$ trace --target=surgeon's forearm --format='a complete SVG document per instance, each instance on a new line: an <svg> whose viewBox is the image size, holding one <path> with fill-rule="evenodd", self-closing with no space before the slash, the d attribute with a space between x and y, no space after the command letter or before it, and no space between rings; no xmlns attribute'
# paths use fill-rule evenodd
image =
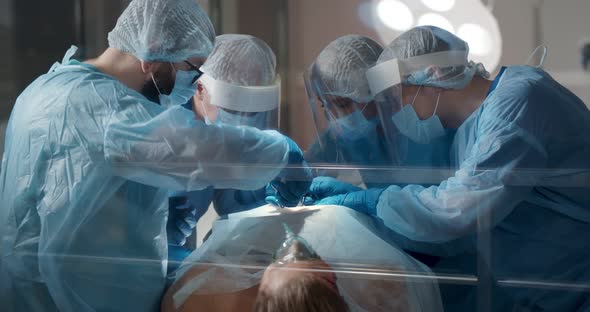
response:
<svg viewBox="0 0 590 312"><path fill-rule="evenodd" d="M192 120L170 122L165 115L171 113L165 112L148 122L137 124L121 122L114 123L109 126L105 135L105 160L115 168L115 172L123 177L145 184L176 190L197 190L209 186L220 188L229 188L253 190L263 187L281 171L287 162L288 143L280 134L245 127L237 128L233 127L211 126ZM178 112L174 119L187 118L183 112ZM170 126L178 124L184 126Z"/></svg>

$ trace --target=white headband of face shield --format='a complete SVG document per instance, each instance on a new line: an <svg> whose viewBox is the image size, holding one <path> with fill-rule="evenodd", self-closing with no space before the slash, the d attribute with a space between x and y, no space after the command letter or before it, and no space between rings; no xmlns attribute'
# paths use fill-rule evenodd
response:
<svg viewBox="0 0 590 312"><path fill-rule="evenodd" d="M369 69L366 74L373 97L390 87L400 84L402 82L401 73L411 73L421 70L425 70L429 67L434 66L440 67L463 66L468 66L467 58L469 54L465 51L445 51L421 55L402 60L398 59L393 59L379 64Z"/></svg>
<svg viewBox="0 0 590 312"><path fill-rule="evenodd" d="M211 104L216 106L235 111L244 112L263 112L273 110L278 108L280 102L281 96L280 90L281 86L281 80L278 74L273 85L269 86L240 86L217 80L206 74L204 74L198 79L206 88L211 100Z"/></svg>

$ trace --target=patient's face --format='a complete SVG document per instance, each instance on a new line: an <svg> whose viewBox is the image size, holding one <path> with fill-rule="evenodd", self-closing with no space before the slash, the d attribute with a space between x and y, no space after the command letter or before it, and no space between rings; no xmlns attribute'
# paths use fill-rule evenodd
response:
<svg viewBox="0 0 590 312"><path fill-rule="evenodd" d="M293 262L283 265L275 263L271 264L265 271L260 284L260 289L269 291L271 292L280 288L290 281L305 274L306 275L311 275L315 278L320 279L337 292L337 288L336 284L337 278L331 267L325 262L319 259L310 260Z"/></svg>

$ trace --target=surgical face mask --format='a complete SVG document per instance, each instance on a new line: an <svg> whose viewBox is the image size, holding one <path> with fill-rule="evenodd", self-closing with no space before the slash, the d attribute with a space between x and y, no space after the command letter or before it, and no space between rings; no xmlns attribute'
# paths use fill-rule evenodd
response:
<svg viewBox="0 0 590 312"><path fill-rule="evenodd" d="M286 264L295 262L317 260L321 259L317 254L301 236L295 235L287 225L283 224L286 234L286 240L282 244L280 248L276 251L273 257L275 263L282 264Z"/></svg>
<svg viewBox="0 0 590 312"><path fill-rule="evenodd" d="M413 106L421 87L420 87L412 103L406 105L397 113L392 116L392 120L393 122L400 132L414 142L422 144L427 144L438 138L442 137L446 134L445 130L440 120L436 114L440 98L440 93L439 93L433 115L429 118L425 120L420 120L415 111Z"/></svg>
<svg viewBox="0 0 590 312"><path fill-rule="evenodd" d="M197 79L201 72L195 71L190 71L176 70L176 77L173 89L169 95L162 94L159 89L152 73L152 79L155 86L158 91L159 95L160 103L162 106L167 108L172 106L185 104L196 94L197 88L197 84L193 82Z"/></svg>
<svg viewBox="0 0 590 312"><path fill-rule="evenodd" d="M333 122L331 126L332 130L341 141L350 142L369 137L371 131L375 129L378 123L378 119L376 117L369 120L363 114L364 109L340 118L336 118L332 113L328 111L330 118Z"/></svg>
<svg viewBox="0 0 590 312"><path fill-rule="evenodd" d="M255 127L261 129L266 128L267 116L265 112L252 113L247 115L243 113L232 113L227 111L223 109L219 109L218 112L216 122L229 125L238 126L246 126Z"/></svg>

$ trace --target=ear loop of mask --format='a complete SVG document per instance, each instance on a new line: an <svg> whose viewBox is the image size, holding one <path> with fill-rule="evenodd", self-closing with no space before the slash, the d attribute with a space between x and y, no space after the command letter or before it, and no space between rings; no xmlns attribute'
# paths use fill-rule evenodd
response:
<svg viewBox="0 0 590 312"><path fill-rule="evenodd" d="M159 95L163 95L162 94L156 82L155 78L153 74L153 73L154 72L150 73L150 76L153 83ZM171 63L169 63L174 71L176 76L176 69L175 69L173 64Z"/></svg>
<svg viewBox="0 0 590 312"><path fill-rule="evenodd" d="M434 111L432 117L434 117L435 116L439 105L441 93L443 91L439 91L437 98L437 99Z"/></svg>
<svg viewBox="0 0 590 312"><path fill-rule="evenodd" d="M207 125L211 125L213 124L211 120L208 116L208 111L205 106L204 101L200 101L202 109L203 109L203 116ZM203 90L205 88L204 84L203 86Z"/></svg>
<svg viewBox="0 0 590 312"><path fill-rule="evenodd" d="M435 116L439 105L441 93L443 91L439 91L437 98L437 99L434 111L431 117L433 117ZM422 87L423 86L419 86L419 88L415 96L414 97L411 105L414 107L414 104L417 98Z"/></svg>
<svg viewBox="0 0 590 312"><path fill-rule="evenodd" d="M150 73L151 79L159 95L163 95L162 94L155 80L153 73Z"/></svg>
<svg viewBox="0 0 590 312"><path fill-rule="evenodd" d="M414 97L412 101L411 106L414 107L414 104L418 96L420 91L421 91L422 86L420 85L417 91L417 92Z"/></svg>

